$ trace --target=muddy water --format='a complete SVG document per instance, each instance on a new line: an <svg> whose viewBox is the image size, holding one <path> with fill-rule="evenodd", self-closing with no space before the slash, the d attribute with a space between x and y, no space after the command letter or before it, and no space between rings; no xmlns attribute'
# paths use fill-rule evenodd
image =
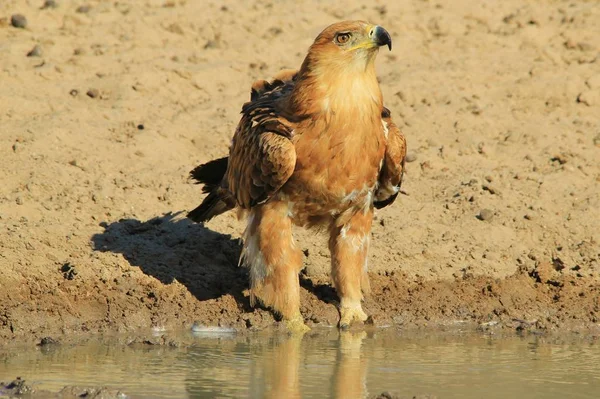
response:
<svg viewBox="0 0 600 399"><path fill-rule="evenodd" d="M134 398L193 398L228 397L319 398L324 397L353 398L368 397L387 391L400 397L481 398L600 398L600 343L591 339L568 340L535 336L498 338L493 335L452 333L432 334L408 334L388 329L369 332L316 331L301 337L282 335L262 335L239 336L229 333L204 333L186 337L178 347L145 345L125 345L120 340L32 348L0 352L0 381L9 381L19 375L35 387L56 392L67 385L104 386L119 389Z"/></svg>

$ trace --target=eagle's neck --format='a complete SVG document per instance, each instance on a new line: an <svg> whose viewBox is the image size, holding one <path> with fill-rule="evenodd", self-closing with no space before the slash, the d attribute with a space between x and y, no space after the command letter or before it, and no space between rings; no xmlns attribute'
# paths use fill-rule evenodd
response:
<svg viewBox="0 0 600 399"><path fill-rule="evenodd" d="M377 81L374 64L374 57L367 60L359 60L355 62L338 63L334 62L320 62L307 57L299 72L294 89L290 95L288 105L295 114L309 116L313 119L321 119L331 122L338 120L352 121L370 123L376 119L378 124L383 106L381 90Z"/></svg>

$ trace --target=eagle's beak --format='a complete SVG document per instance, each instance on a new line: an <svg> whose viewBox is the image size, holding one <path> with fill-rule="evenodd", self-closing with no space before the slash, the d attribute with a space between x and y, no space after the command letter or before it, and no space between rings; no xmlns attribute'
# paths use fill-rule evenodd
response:
<svg viewBox="0 0 600 399"><path fill-rule="evenodd" d="M392 46L392 42L391 37L387 31L383 27L379 26L374 26L369 33L371 40L373 40L376 45L381 46L387 45L391 52Z"/></svg>

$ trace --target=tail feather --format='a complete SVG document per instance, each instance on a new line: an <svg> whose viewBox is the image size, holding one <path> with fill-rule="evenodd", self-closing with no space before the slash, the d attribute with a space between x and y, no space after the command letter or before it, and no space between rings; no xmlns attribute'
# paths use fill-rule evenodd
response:
<svg viewBox="0 0 600 399"><path fill-rule="evenodd" d="M209 194L198 207L188 213L187 216L194 221L199 223L207 221L220 214L233 209L233 202L228 196L227 192L221 188L221 184L226 172L228 164L228 157L223 157L198 166L190 172L190 177L195 180L197 184L204 184L202 191Z"/></svg>
<svg viewBox="0 0 600 399"><path fill-rule="evenodd" d="M228 157L218 158L198 166L190 172L190 177L195 180L197 184L204 184L203 192L209 192L219 186L226 172L228 165Z"/></svg>
<svg viewBox="0 0 600 399"><path fill-rule="evenodd" d="M200 205L193 210L188 213L187 217L194 221L198 223L204 222L210 220L210 219L232 209L232 207L220 197L220 196L217 190L210 192L208 196L204 199Z"/></svg>

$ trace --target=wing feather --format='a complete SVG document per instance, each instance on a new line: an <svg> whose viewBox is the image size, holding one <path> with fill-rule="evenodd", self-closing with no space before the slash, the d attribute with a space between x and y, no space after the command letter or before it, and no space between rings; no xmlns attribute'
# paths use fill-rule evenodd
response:
<svg viewBox="0 0 600 399"><path fill-rule="evenodd" d="M397 126L392 120L390 111L385 107L382 113L382 122L387 132L387 140L384 160L379 174L378 187L375 193L374 206L379 209L389 205L394 202L399 192L403 177L404 171L406 151L406 141L405 137Z"/></svg>
<svg viewBox="0 0 600 399"><path fill-rule="evenodd" d="M293 133L293 123L286 119L279 110L277 100L293 88L295 71L281 71L272 82L261 80L254 83L252 87L251 101L243 105L242 111L243 115L232 141L226 178L229 190L240 207L249 208L269 200L287 181L292 174L296 164L296 155L295 148L291 140Z"/></svg>

